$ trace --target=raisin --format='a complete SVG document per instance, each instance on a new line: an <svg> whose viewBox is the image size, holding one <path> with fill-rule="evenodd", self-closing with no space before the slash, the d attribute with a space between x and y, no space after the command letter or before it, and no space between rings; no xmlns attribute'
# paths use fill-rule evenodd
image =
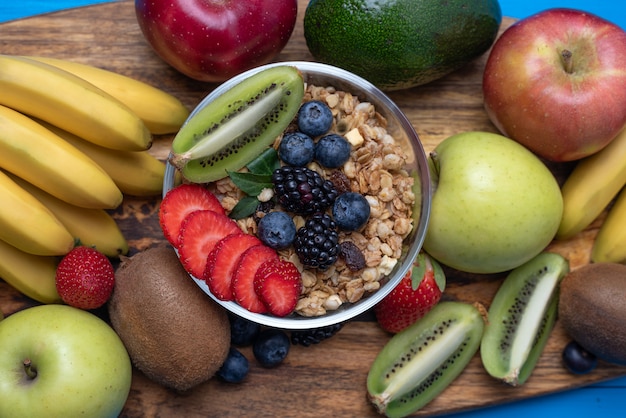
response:
<svg viewBox="0 0 626 418"><path fill-rule="evenodd" d="M340 248L339 255L344 261L346 265L351 271L355 272L365 268L366 264L365 258L363 254L356 244L350 241L345 241L340 244Z"/></svg>
<svg viewBox="0 0 626 418"><path fill-rule="evenodd" d="M342 170L335 170L330 173L329 179L333 184L338 194L340 194L351 191L350 181Z"/></svg>

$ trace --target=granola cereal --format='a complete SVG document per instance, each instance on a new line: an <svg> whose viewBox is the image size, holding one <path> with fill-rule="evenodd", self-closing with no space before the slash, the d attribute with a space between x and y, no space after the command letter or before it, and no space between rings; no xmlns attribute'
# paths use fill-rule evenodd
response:
<svg viewBox="0 0 626 418"><path fill-rule="evenodd" d="M360 102L358 98L347 92L330 87L307 85L304 100L320 100L326 102L332 111L334 120L331 131L345 136L352 146L351 158L339 169L327 169L314 162L307 166L322 175L326 179L340 178L342 188L363 194L370 205L370 217L366 225L357 232L340 231L340 242L350 241L363 253L364 267L357 270L353 269L340 257L334 265L323 271L305 269L291 248L279 251L280 256L295 263L302 273L303 290L295 313L308 317L319 316L336 309L346 303L353 303L380 288L380 280L391 272L401 255L403 242L413 228L412 211L416 198L413 189L414 180L404 168L410 157L388 132L386 119L369 102ZM222 195L222 203L227 211L231 210L243 195L228 177L214 183L215 190ZM241 228L248 233L256 233L256 223L252 216L238 221ZM263 191L259 200L266 201L272 199L272 190ZM294 219L297 229L304 224L304 219L297 215ZM281 138L277 138L274 147L278 147Z"/></svg>

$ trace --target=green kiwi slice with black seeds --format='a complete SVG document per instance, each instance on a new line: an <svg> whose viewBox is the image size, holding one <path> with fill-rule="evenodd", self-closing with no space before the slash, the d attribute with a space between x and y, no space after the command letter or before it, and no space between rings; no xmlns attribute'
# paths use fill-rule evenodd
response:
<svg viewBox="0 0 626 418"><path fill-rule="evenodd" d="M422 318L404 330L394 335L377 356L370 369L367 379L368 398L380 413L390 417L402 417L413 413L427 404L445 389L461 373L478 350L484 328L483 307L456 301L444 301L439 303Z"/></svg>
<svg viewBox="0 0 626 418"><path fill-rule="evenodd" d="M542 252L526 263L511 271L505 279L496 293L488 312L488 321L481 344L481 358L486 371L492 376L512 386L519 386L525 383L535 366L544 348L556 319L559 285L564 276L569 272L569 262L558 253Z"/></svg>
<svg viewBox="0 0 626 418"><path fill-rule="evenodd" d="M170 163L179 169L187 180L198 183L212 182L227 176L228 171L238 171L274 142L277 137L286 129L299 110L304 94L304 82L301 72L294 66L280 65L265 69L246 78L214 99L189 119L174 138L169 159Z"/></svg>

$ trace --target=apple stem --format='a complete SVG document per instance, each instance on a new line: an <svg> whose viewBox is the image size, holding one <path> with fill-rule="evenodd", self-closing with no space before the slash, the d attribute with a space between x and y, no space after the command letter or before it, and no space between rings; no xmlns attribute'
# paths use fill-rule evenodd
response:
<svg viewBox="0 0 626 418"><path fill-rule="evenodd" d="M432 151L429 156L431 157L428 159L429 171L431 175L431 182L435 189L439 181L440 163L439 157L436 151Z"/></svg>
<svg viewBox="0 0 626 418"><path fill-rule="evenodd" d="M37 371L33 365L32 364L31 360L27 358L23 362L24 370L27 376L31 379L35 379L37 376Z"/></svg>
<svg viewBox="0 0 626 418"><path fill-rule="evenodd" d="M573 64L572 55L573 55L571 51L567 49L565 49L561 51L561 60L563 65L566 72L566 73L571 74L573 71Z"/></svg>

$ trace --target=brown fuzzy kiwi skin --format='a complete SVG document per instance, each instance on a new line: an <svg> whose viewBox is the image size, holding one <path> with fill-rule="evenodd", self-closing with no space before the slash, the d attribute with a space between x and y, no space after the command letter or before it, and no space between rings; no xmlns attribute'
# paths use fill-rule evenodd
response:
<svg viewBox="0 0 626 418"><path fill-rule="evenodd" d="M145 250L123 260L116 272L116 284L108 306L111 324L124 343L135 367L152 380L175 391L184 392L210 379L226 359L230 345L230 326L226 312L206 295L190 278L180 263L173 249L166 245Z"/></svg>
<svg viewBox="0 0 626 418"><path fill-rule="evenodd" d="M559 310L559 319L568 335L588 351L596 355L599 359L619 365L626 365L626 265L614 263L596 263L583 266L569 273L562 281L560 287Z"/></svg>

